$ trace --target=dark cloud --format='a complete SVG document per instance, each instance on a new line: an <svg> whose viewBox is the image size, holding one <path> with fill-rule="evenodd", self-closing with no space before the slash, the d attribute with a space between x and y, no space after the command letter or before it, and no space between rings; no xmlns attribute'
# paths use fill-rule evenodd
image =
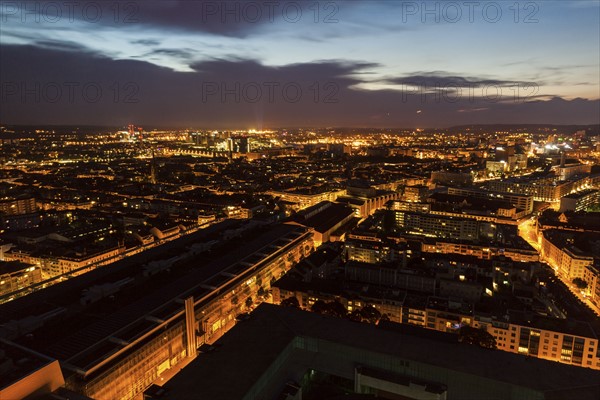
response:
<svg viewBox="0 0 600 400"><path fill-rule="evenodd" d="M78 43L67 41L43 40L39 40L35 42L35 46L36 46L48 49L64 51L90 52L87 48Z"/></svg>
<svg viewBox="0 0 600 400"><path fill-rule="evenodd" d="M152 46L152 47L160 45L160 43L158 40L144 39L139 39L141 40L137 40L131 41L131 44L137 44L147 46Z"/></svg>
<svg viewBox="0 0 600 400"><path fill-rule="evenodd" d="M178 72L143 61L111 59L94 54L28 46L0 45L0 122L8 124L35 124L39 123L116 125L131 123L156 126L192 126L202 128L252 128L293 126L434 127L465 124L504 123L592 124L600 122L600 100L575 99L569 101L556 97L546 100L543 93L523 93L516 98L511 90L485 96L477 89L470 96L463 90L464 95L424 94L417 91L355 89L377 64L348 62L334 60L279 66L266 66L257 61L234 58L209 60L193 63L191 72ZM458 81L464 84L506 81L468 78Z"/></svg>
<svg viewBox="0 0 600 400"><path fill-rule="evenodd" d="M530 82L526 82L515 80L505 80L476 77L467 77L452 75L445 72L437 71L432 72L418 72L405 76L386 79L382 82L400 85L406 85L424 87L433 89L436 88L480 88L486 86L501 86L506 87L510 86L531 84Z"/></svg>
<svg viewBox="0 0 600 400"><path fill-rule="evenodd" d="M324 3L290 0L265 0L251 1L239 0L229 1L215 0L148 0L126 1L105 1L85 0L74 2L60 2L52 0L27 0L13 3L20 9L28 11L28 22L36 19L30 12L36 11L40 20L51 23L55 21L74 20L89 24L89 29L94 29L99 25L123 29L148 29L195 32L199 32L228 37L245 38L265 27L273 26L278 23L288 23L298 27L302 32L307 24L313 24L316 17L321 24L330 14L339 17L343 10L351 8L364 2L360 0L345 2L328 2ZM7 24L21 23L21 12L15 12L11 3L10 12L1 15L6 18ZM316 14L315 7L320 7L320 13ZM327 26L334 27L335 23Z"/></svg>
<svg viewBox="0 0 600 400"><path fill-rule="evenodd" d="M263 29L268 29L278 24L289 24L297 28L299 33L309 36L312 32L307 28L313 27L317 24L331 28L328 37L343 36L334 28L339 28L337 22L350 18L346 12L362 4L371 4L363 0L332 2L320 2L289 0L270 0L248 1L244 0L216 1L204 0L200 1L180 0L169 1L155 0L136 1L136 6L130 9L134 23L163 28L208 33L218 35L241 38L247 37ZM378 25L369 24L362 28L374 30L381 29Z"/></svg>

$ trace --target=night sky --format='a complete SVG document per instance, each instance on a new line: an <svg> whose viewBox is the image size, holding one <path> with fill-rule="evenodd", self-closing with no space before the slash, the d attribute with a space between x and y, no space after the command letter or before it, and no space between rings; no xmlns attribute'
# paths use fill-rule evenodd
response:
<svg viewBox="0 0 600 400"><path fill-rule="evenodd" d="M428 128L464 124L501 123L600 124L600 1L485 2L325 1L218 2L194 1L108 1L70 1L0 2L0 124L56 124L121 125L129 123L157 126L246 129L254 128L335 126Z"/></svg>

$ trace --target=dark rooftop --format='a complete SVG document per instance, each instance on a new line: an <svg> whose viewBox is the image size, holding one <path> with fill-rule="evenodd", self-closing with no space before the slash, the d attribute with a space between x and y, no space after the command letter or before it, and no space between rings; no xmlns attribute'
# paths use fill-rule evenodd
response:
<svg viewBox="0 0 600 400"><path fill-rule="evenodd" d="M565 196L564 197L564 198L575 199L579 199L584 197L588 195L599 191L595 189L587 189L579 192L569 194Z"/></svg>
<svg viewBox="0 0 600 400"><path fill-rule="evenodd" d="M231 278L219 274L230 266L266 246L276 240L303 228L291 225L277 225L252 240L238 247L235 252L231 252L213 261L205 262L193 260L197 266L187 273L172 280L159 277L162 283L159 290L142 291L141 297L116 297L117 304L113 304L104 314L97 312L90 318L90 310L78 308L78 300L72 308L80 310L70 315L67 321L63 320L58 323L50 323L34 332L35 341L27 342L28 346L60 360L68 360L73 364L83 368L101 355L118 350L120 346L104 340L112 335L124 340L135 338L136 332L142 332L153 327L152 323L148 324L139 319L149 314L169 315L177 311L172 301L177 298L187 296L193 290L198 295L197 289L205 282L209 285L219 285ZM138 325L138 329L133 331L129 328L133 325ZM204 287L199 293L205 293ZM65 336L65 330L71 334ZM28 315L24 313L21 318Z"/></svg>
<svg viewBox="0 0 600 400"><path fill-rule="evenodd" d="M372 352L458 372L489 380L502 382L545 393L547 399L598 399L600 395L599 375L597 371L564 365L554 362L498 351L490 350L445 339L444 333L423 337L393 328L397 325L388 323L378 326L329 317L285 307L263 304L254 311L249 319L240 323L217 341L217 350L206 354L202 354L165 385L167 392L163 398L180 400L203 398L214 400L243 398L258 381L265 378L264 373L293 342L295 338L314 338L320 343L356 349L357 353ZM328 357L317 350L313 357Z"/></svg>
<svg viewBox="0 0 600 400"><path fill-rule="evenodd" d="M314 209L307 209L308 212L304 214L299 213L293 220L305 226L312 227L318 232L325 232L330 229L341 221L350 216L354 213L353 209L343 204L327 202L323 202L314 206Z"/></svg>
<svg viewBox="0 0 600 400"><path fill-rule="evenodd" d="M596 338L597 336L591 325L587 322L577 320L546 317L522 311L508 310L510 323L533 327L534 328L553 331L590 338Z"/></svg>
<svg viewBox="0 0 600 400"><path fill-rule="evenodd" d="M27 269L27 268L32 267L32 264L25 263L18 261L0 261L0 275L7 274L9 274Z"/></svg>

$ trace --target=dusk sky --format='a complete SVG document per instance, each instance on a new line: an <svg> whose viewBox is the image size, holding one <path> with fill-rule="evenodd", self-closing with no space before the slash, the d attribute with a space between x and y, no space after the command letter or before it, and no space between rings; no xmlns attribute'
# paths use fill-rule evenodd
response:
<svg viewBox="0 0 600 400"><path fill-rule="evenodd" d="M186 1L94 2L78 1L0 2L0 64L1 98L0 124L89 124L118 125L133 123L144 125L209 128L260 128L289 126L436 127L475 123L599 124L600 120L600 1L474 2L341 1L331 2L208 2Z"/></svg>

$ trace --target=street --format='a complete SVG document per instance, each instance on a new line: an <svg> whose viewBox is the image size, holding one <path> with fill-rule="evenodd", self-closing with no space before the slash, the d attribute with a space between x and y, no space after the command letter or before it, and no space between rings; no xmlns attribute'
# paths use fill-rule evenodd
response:
<svg viewBox="0 0 600 400"><path fill-rule="evenodd" d="M574 284L561 274L559 272L558 266L552 265L542 259L541 250L541 244L536 231L536 220L534 216L523 220L519 222L519 235L531 245L531 246L537 250L540 255L540 261L548 266L554 273L554 274L564 285L581 303L585 305L598 316L600 316L600 308L581 292Z"/></svg>

